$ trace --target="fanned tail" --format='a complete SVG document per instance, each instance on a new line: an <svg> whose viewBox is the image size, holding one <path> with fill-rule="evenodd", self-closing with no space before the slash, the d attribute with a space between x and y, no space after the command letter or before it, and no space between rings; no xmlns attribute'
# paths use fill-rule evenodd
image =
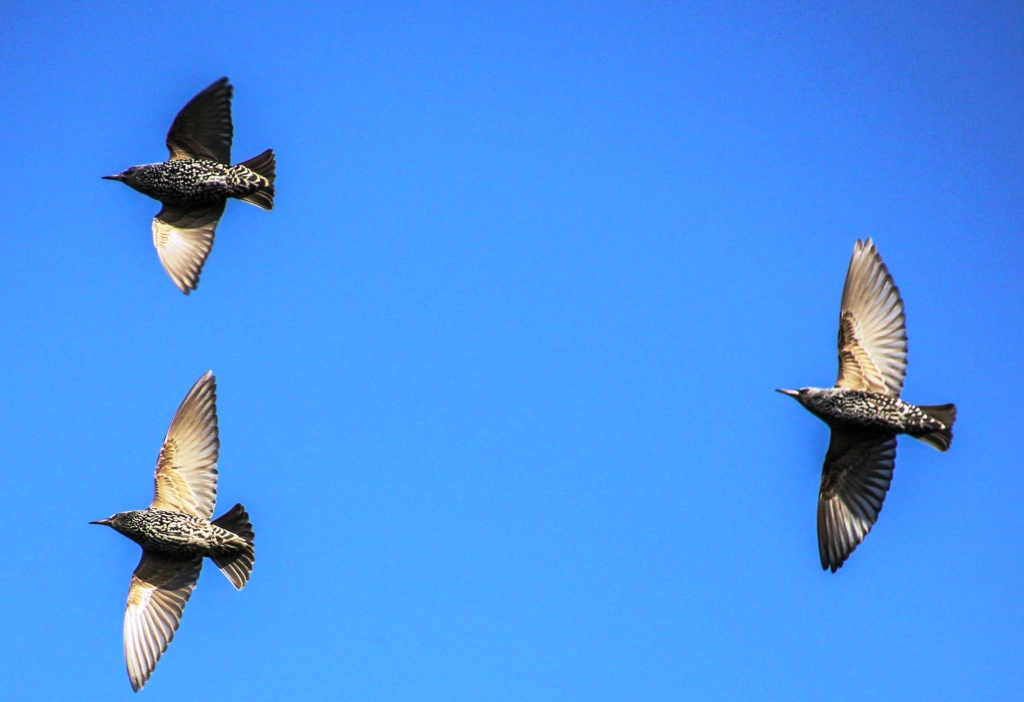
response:
<svg viewBox="0 0 1024 702"><path fill-rule="evenodd" d="M917 438L943 452L949 449L953 438L952 429L956 419L956 407L954 403L935 406L920 406L919 408L932 419L942 423L944 428L924 435Z"/></svg>
<svg viewBox="0 0 1024 702"><path fill-rule="evenodd" d="M273 210L275 190L274 186L276 163L273 149L269 149L250 159L239 164L267 179L270 183L257 191L239 199L267 210Z"/></svg>
<svg viewBox="0 0 1024 702"><path fill-rule="evenodd" d="M237 589L241 590L248 581L255 561L254 548L254 532L247 513L241 504L236 504L233 508L217 519L213 520L213 524L236 534L249 542L246 548L236 553L211 558L218 567Z"/></svg>

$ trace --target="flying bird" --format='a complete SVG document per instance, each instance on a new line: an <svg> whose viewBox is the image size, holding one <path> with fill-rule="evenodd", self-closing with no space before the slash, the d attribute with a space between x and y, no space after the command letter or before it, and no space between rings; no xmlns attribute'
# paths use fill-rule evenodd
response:
<svg viewBox="0 0 1024 702"><path fill-rule="evenodd" d="M185 606L198 580L204 557L209 557L237 589L241 590L249 579L254 562L254 533L245 508L239 503L219 518L211 520L216 500L219 444L216 408L216 382L212 372L207 372L194 385L177 410L166 435L157 462L155 474L155 498L148 509L123 512L89 523L107 525L142 546L142 558L131 579L124 623L124 650L129 678L134 692L142 689L177 630Z"/></svg>
<svg viewBox="0 0 1024 702"><path fill-rule="evenodd" d="M235 166L231 165L230 156L233 134L231 111L232 86L226 77L215 82L193 98L176 116L165 141L171 157L165 162L131 167L119 174L102 178L121 182L163 204L152 225L153 240L162 264L177 287L186 295L196 289L203 266L212 248L215 230L229 198L236 198L270 211L274 206L275 155L270 149Z"/></svg>
<svg viewBox="0 0 1024 702"><path fill-rule="evenodd" d="M837 571L876 523L893 476L898 434L908 434L944 452L950 447L956 414L956 405L916 406L900 400L907 363L907 342L903 302L894 281L871 239L856 242L843 290L838 332L839 372L835 387L777 391L792 397L831 427L831 437L823 468L818 502L817 521L819 552L822 568Z"/></svg>

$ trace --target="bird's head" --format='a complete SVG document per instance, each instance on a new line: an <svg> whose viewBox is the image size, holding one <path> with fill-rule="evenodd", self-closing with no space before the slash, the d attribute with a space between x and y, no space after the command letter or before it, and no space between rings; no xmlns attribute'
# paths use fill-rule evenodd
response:
<svg viewBox="0 0 1024 702"><path fill-rule="evenodd" d="M138 174L142 167L138 166L133 166L118 174L106 176L102 176L103 179L119 181L133 187Z"/></svg>
<svg viewBox="0 0 1024 702"><path fill-rule="evenodd" d="M89 524L95 524L108 526L117 530L121 522L127 513L117 513L108 518L89 522Z"/></svg>
<svg viewBox="0 0 1024 702"><path fill-rule="evenodd" d="M778 389L776 391L786 395L792 397L806 407L809 403L813 403L814 399L823 391L818 388L805 387L798 390Z"/></svg>

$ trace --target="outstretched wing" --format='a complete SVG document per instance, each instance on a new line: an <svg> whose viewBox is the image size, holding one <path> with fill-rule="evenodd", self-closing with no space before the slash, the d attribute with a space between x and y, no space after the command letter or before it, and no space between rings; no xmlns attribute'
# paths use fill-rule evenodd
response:
<svg viewBox="0 0 1024 702"><path fill-rule="evenodd" d="M822 567L835 572L862 541L877 520L892 479L896 453L896 437L888 434L856 433L833 429L830 444L823 467L817 515L819 551Z"/></svg>
<svg viewBox="0 0 1024 702"><path fill-rule="evenodd" d="M212 205L187 210L165 204L152 223L153 240L162 264L176 286L186 295L197 288L201 271L212 248L216 228L227 204L223 201Z"/></svg>
<svg viewBox="0 0 1024 702"><path fill-rule="evenodd" d="M202 558L187 560L176 560L150 553L144 553L140 562L132 577L124 621L124 651L130 681L134 691L142 689L177 630L185 606L197 582L202 566Z"/></svg>
<svg viewBox="0 0 1024 702"><path fill-rule="evenodd" d="M836 386L899 396L903 386L907 361L907 342L903 304L896 286L872 241L868 238L865 242L857 241L847 274L842 297L838 342L839 356L839 371Z"/></svg>
<svg viewBox="0 0 1024 702"><path fill-rule="evenodd" d="M216 380L211 370L197 381L179 407L167 432L157 463L155 475L155 496L150 508L182 513L206 519L212 518L217 492L217 467L219 444L216 408Z"/></svg>
<svg viewBox="0 0 1024 702"><path fill-rule="evenodd" d="M233 133L231 114L231 101L233 88L225 76L209 86L189 101L176 117L169 131L166 141L171 160L196 159L211 160L230 165L230 155Z"/></svg>

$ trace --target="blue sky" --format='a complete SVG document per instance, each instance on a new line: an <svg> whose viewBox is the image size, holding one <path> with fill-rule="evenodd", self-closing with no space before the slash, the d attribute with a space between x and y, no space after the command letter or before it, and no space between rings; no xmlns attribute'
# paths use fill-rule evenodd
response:
<svg viewBox="0 0 1024 702"><path fill-rule="evenodd" d="M1024 526L1019 407L1024 374L1024 10L1018 5L963 3L624 3L68 4L13 2L0 23L0 126L5 254L0 260L0 494L4 495L5 555L0 571L0 697L11 700L130 698L120 642L124 602L139 547L87 521L149 504L157 449L178 402L207 368L217 372L222 446L219 513L243 501L258 533L253 581L239 594L208 563L175 639L142 695L152 700L639 700L984 700L1012 698L1024 685ZM837 575L819 569L814 514L828 428L773 388L834 383L838 297L855 239L875 239L905 299L911 352L904 398L921 404L958 403L956 438L948 454L901 438L894 482L875 529ZM148 231L159 204L99 176L165 158L164 134L188 98L223 74L234 82L235 161L274 147L279 161L275 211L230 202L197 293L183 297L161 269Z"/></svg>

